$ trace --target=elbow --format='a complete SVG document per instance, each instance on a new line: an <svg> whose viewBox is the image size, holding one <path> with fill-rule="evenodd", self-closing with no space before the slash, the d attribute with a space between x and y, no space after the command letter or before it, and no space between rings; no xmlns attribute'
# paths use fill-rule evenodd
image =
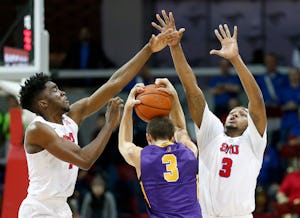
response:
<svg viewBox="0 0 300 218"><path fill-rule="evenodd" d="M79 168L83 170L89 170L93 164L89 162L85 161L86 162L83 162L79 164L78 165Z"/></svg>
<svg viewBox="0 0 300 218"><path fill-rule="evenodd" d="M125 151L124 146L122 143L121 143L119 143L118 146L119 151L122 156L126 155L125 154L126 149Z"/></svg>
<svg viewBox="0 0 300 218"><path fill-rule="evenodd" d="M94 160L90 157L82 157L79 161L77 165L80 169L84 170L88 170L94 165L92 164L96 161L92 161Z"/></svg>
<svg viewBox="0 0 300 218"><path fill-rule="evenodd" d="M79 167L83 170L89 170L91 168L92 164L90 163L86 163L81 166L83 167Z"/></svg>

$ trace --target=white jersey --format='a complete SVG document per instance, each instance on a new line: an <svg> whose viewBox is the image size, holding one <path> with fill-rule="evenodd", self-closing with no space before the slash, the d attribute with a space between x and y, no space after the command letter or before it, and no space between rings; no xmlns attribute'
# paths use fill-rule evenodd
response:
<svg viewBox="0 0 300 218"><path fill-rule="evenodd" d="M36 217L38 217L38 210L45 213L45 207L49 207L53 214L53 217L70 217L70 209L66 205L67 198L73 194L78 172L78 167L57 158L50 153L45 149L37 153L30 154L26 152L27 164L28 164L29 184L27 197L23 202L19 213L19 217L26 217L26 211L32 210L37 213ZM78 125L69 117L63 114L63 125L46 121L42 117L38 116L31 122L42 122L54 129L58 136L69 140L77 144L78 144L77 134L78 132ZM44 206L40 208L39 204ZM32 209L31 205L35 205ZM52 207L52 209L50 205L56 205ZM60 212L52 212L55 210ZM38 204L33 202L40 202ZM50 218L50 211L49 214L47 213ZM57 214L61 213L61 215Z"/></svg>
<svg viewBox="0 0 300 218"><path fill-rule="evenodd" d="M212 113L206 104L200 129L195 124L197 142L199 149L199 192L201 209L204 217L250 217L255 208L255 195L256 181L262 164L263 156L266 145L266 130L262 138L257 130L249 114L248 117L248 127L240 137L232 137L225 135L223 125L219 119Z"/></svg>

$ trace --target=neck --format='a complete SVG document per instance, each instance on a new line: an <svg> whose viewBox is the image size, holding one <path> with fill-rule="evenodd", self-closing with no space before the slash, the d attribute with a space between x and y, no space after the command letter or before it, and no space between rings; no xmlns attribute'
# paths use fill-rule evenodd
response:
<svg viewBox="0 0 300 218"><path fill-rule="evenodd" d="M164 147L165 146L171 144L173 144L173 142L167 139L163 140L156 140L152 142L152 144Z"/></svg>
<svg viewBox="0 0 300 218"><path fill-rule="evenodd" d="M239 131L241 130L235 129L227 129L226 127L225 132L225 134L230 137L236 137L241 136L243 132Z"/></svg>
<svg viewBox="0 0 300 218"><path fill-rule="evenodd" d="M61 124L62 124L62 115L64 115L60 113L58 114L42 114L41 116L46 120L50 122Z"/></svg>

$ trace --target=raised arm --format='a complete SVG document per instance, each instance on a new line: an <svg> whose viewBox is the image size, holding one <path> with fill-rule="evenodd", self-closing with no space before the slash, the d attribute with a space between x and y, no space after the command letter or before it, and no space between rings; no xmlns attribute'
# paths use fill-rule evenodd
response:
<svg viewBox="0 0 300 218"><path fill-rule="evenodd" d="M129 61L116 71L106 83L97 90L89 97L80 100L76 102L72 105L69 113L67 114L79 125L84 119L100 109L111 98L121 91L135 76L150 57L152 53L157 52L161 50L166 47L167 43L167 38L171 31L171 30L164 33L156 35L158 36L153 35L148 43Z"/></svg>
<svg viewBox="0 0 300 218"><path fill-rule="evenodd" d="M267 119L264 101L261 91L253 76L248 69L244 63L240 55L239 54L237 40L237 28L235 25L233 35L232 37L227 24L223 25L225 26L219 25L219 30L215 29L215 34L223 47L219 50L211 50L209 54L215 54L221 57L228 59L231 63L235 69L241 81L242 85L249 100L248 107L250 115L260 135L264 135L263 134L266 128L267 123Z"/></svg>
<svg viewBox="0 0 300 218"><path fill-rule="evenodd" d="M134 105L140 103L140 101L135 99L136 94L142 91L144 87L144 85L140 83L139 83L134 86L130 92L127 100L125 104L124 109L123 115L121 119L119 130L119 150L122 155L128 164L129 164L135 167L137 172L138 178L140 175L140 155L142 148L137 146L133 143L133 125L132 114Z"/></svg>
<svg viewBox="0 0 300 218"><path fill-rule="evenodd" d="M170 117L174 124L175 128L175 140L182 143L192 150L196 157L198 156L198 151L197 147L192 141L188 133L186 126L186 122L184 114L178 97L177 93L175 89L168 79L164 78L162 79L156 79L155 83L163 87L160 89L170 94L170 95L172 99L172 106L170 114Z"/></svg>
<svg viewBox="0 0 300 218"><path fill-rule="evenodd" d="M170 29L174 30L171 35L172 36L172 40L169 44L170 49L175 68L178 74L185 91L192 119L196 123L198 127L201 125L202 118L206 102L203 94L201 90L198 86L196 78L191 68L186 59L180 43L184 31L186 31L182 28L177 32L174 19L172 12L170 12L168 16L164 10L162 11L163 19L157 14L156 17L160 25L156 24L157 23L152 22L152 26L162 32L162 33Z"/></svg>
<svg viewBox="0 0 300 218"><path fill-rule="evenodd" d="M122 107L122 98L116 97L108 102L107 110L106 115L106 122L105 124L95 139L87 145L81 148L76 144L70 141L60 137L56 134L54 130L47 125L39 122L35 122L28 127L25 142L25 148L26 144L32 146L28 146L27 152L31 153L30 148L34 149L35 144L36 145L45 149L52 154L62 160L73 164L85 170L89 169L92 165L102 153L113 131L118 124L119 123L121 107Z"/></svg>

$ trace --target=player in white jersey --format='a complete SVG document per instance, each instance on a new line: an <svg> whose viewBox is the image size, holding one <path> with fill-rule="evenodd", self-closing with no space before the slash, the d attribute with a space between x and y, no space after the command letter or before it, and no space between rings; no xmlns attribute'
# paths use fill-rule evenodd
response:
<svg viewBox="0 0 300 218"><path fill-rule="evenodd" d="M100 155L104 149L114 128L119 124L120 112L123 100L118 97L110 99L122 90L124 86L132 80L153 53L161 50L167 46L167 41L170 31L156 36L152 35L151 39L138 54L134 56L131 60L114 73L110 79L90 96L82 99L70 105L64 92L60 90L54 82L50 81L50 78L42 73L36 74L28 79L22 87L20 93L20 102L23 109L27 109L39 116L30 124L26 130L24 143L28 165L29 179L28 195L21 205L19 211L19 218L72 218L71 210L67 204L67 198L73 194L75 184L77 177L78 167L84 169L89 169ZM105 105L109 101L106 114L106 123L94 140L82 148L77 145L77 137L78 127L83 121L83 120L97 111Z"/></svg>
<svg viewBox="0 0 300 218"><path fill-rule="evenodd" d="M192 119L195 123L197 142L199 149L199 180L200 188L199 190L200 202L204 218L217 217L251 217L255 207L255 194L256 180L262 164L263 155L266 145L266 129L267 121L265 107L262 94L253 76L246 67L239 54L237 42L237 27L234 27L234 32L232 36L227 25L220 25L219 30L215 30L215 34L223 47L219 50L211 50L209 54L215 54L230 61L234 67L240 79L249 101L248 105L248 109L244 107L237 107L231 110L226 120L224 128L221 122L209 109L204 96L200 88L198 87L196 78L184 55L180 42L184 29L176 30L174 19L171 12L167 15L165 11L162 11L163 19L158 14L157 16L160 25L153 23L152 25L162 32L171 27L173 28L173 39L169 44L174 64L177 72L184 87L186 94Z"/></svg>

